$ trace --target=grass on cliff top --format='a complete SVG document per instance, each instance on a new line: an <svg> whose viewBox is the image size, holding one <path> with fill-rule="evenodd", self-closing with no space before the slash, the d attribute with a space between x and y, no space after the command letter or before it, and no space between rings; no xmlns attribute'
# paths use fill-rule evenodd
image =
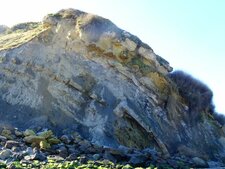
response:
<svg viewBox="0 0 225 169"><path fill-rule="evenodd" d="M44 25L40 23L36 25L31 29L18 29L14 31L10 30L7 33L3 34L0 35L0 51L3 50L12 49L18 47L23 44L28 42L34 38L41 33L48 29L48 27L44 26Z"/></svg>

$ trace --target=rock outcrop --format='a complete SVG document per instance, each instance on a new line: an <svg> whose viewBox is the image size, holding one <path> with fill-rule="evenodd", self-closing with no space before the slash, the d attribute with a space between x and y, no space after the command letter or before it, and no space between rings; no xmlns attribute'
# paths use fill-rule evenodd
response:
<svg viewBox="0 0 225 169"><path fill-rule="evenodd" d="M4 25L0 25L0 34L2 34L6 32L8 28L8 27Z"/></svg>
<svg viewBox="0 0 225 169"><path fill-rule="evenodd" d="M85 138L95 144L116 148L121 145L141 149L149 147L155 149L166 157L177 155L183 155L199 160L225 162L225 134L221 127L206 110L200 113L201 117L193 120L188 109L188 105L179 93L176 86L167 75L172 69L167 61L156 54L150 47L135 36L119 28L110 21L98 16L71 9L67 9L47 16L39 23L28 23L16 25L5 33L0 34L0 126L15 127L21 129L42 127L51 129L59 134L64 130L76 131Z"/></svg>

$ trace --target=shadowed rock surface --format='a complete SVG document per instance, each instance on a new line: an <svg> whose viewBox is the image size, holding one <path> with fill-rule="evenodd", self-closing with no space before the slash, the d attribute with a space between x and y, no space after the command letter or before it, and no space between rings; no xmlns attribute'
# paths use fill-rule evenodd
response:
<svg viewBox="0 0 225 169"><path fill-rule="evenodd" d="M142 149L147 147L154 148L165 156L182 155L194 158L198 160L225 162L225 134L221 127L206 110L200 112L200 117L194 121L191 117L187 103L178 92L176 86L167 75L172 69L167 61L155 54L151 48L135 36L119 28L110 21L98 16L71 9L67 9L45 17L41 23L28 23L16 25L6 34L0 34L0 126L16 127L22 130L37 127L49 128L58 133L65 129L77 132L92 143L116 148L122 145L129 147Z"/></svg>

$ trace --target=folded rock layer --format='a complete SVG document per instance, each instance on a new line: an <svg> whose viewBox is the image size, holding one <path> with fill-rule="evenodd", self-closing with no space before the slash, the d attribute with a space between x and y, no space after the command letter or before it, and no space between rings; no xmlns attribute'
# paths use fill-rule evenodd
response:
<svg viewBox="0 0 225 169"><path fill-rule="evenodd" d="M96 144L112 147L117 147L121 145L142 149L148 147L154 148L165 156L179 154L191 157L199 157L206 160L220 160L225 157L224 151L225 145L225 135L220 125L206 112L202 113L202 119L192 122L187 105L177 90L175 85L166 75L173 70L168 62L156 54L150 47L135 36L119 28L110 21L98 16L71 9L66 9L54 14L47 15L41 23L29 23L19 24L0 33L0 126L10 126L23 129L27 128L42 127L49 128L59 133L65 129L78 132L87 139Z"/></svg>

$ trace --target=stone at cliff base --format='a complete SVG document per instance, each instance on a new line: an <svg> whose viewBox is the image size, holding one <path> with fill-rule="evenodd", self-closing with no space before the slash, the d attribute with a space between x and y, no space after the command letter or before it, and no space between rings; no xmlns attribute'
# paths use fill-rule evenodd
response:
<svg viewBox="0 0 225 169"><path fill-rule="evenodd" d="M191 160L193 160L195 166L198 167L208 167L207 163L202 159L197 157L195 157Z"/></svg>
<svg viewBox="0 0 225 169"><path fill-rule="evenodd" d="M3 150L1 150L0 153L0 159L3 160L4 160L10 157L12 154L11 150L7 149Z"/></svg>
<svg viewBox="0 0 225 169"><path fill-rule="evenodd" d="M23 134L25 135L23 136L35 136L36 135L34 131L29 129L26 129Z"/></svg>
<svg viewBox="0 0 225 169"><path fill-rule="evenodd" d="M28 136L24 138L25 142L33 144L34 142L34 144L38 144L42 141L45 141L45 138L40 136Z"/></svg>
<svg viewBox="0 0 225 169"><path fill-rule="evenodd" d="M11 140L8 140L5 145L5 148L11 149L13 147L17 147L21 144L19 142Z"/></svg>

